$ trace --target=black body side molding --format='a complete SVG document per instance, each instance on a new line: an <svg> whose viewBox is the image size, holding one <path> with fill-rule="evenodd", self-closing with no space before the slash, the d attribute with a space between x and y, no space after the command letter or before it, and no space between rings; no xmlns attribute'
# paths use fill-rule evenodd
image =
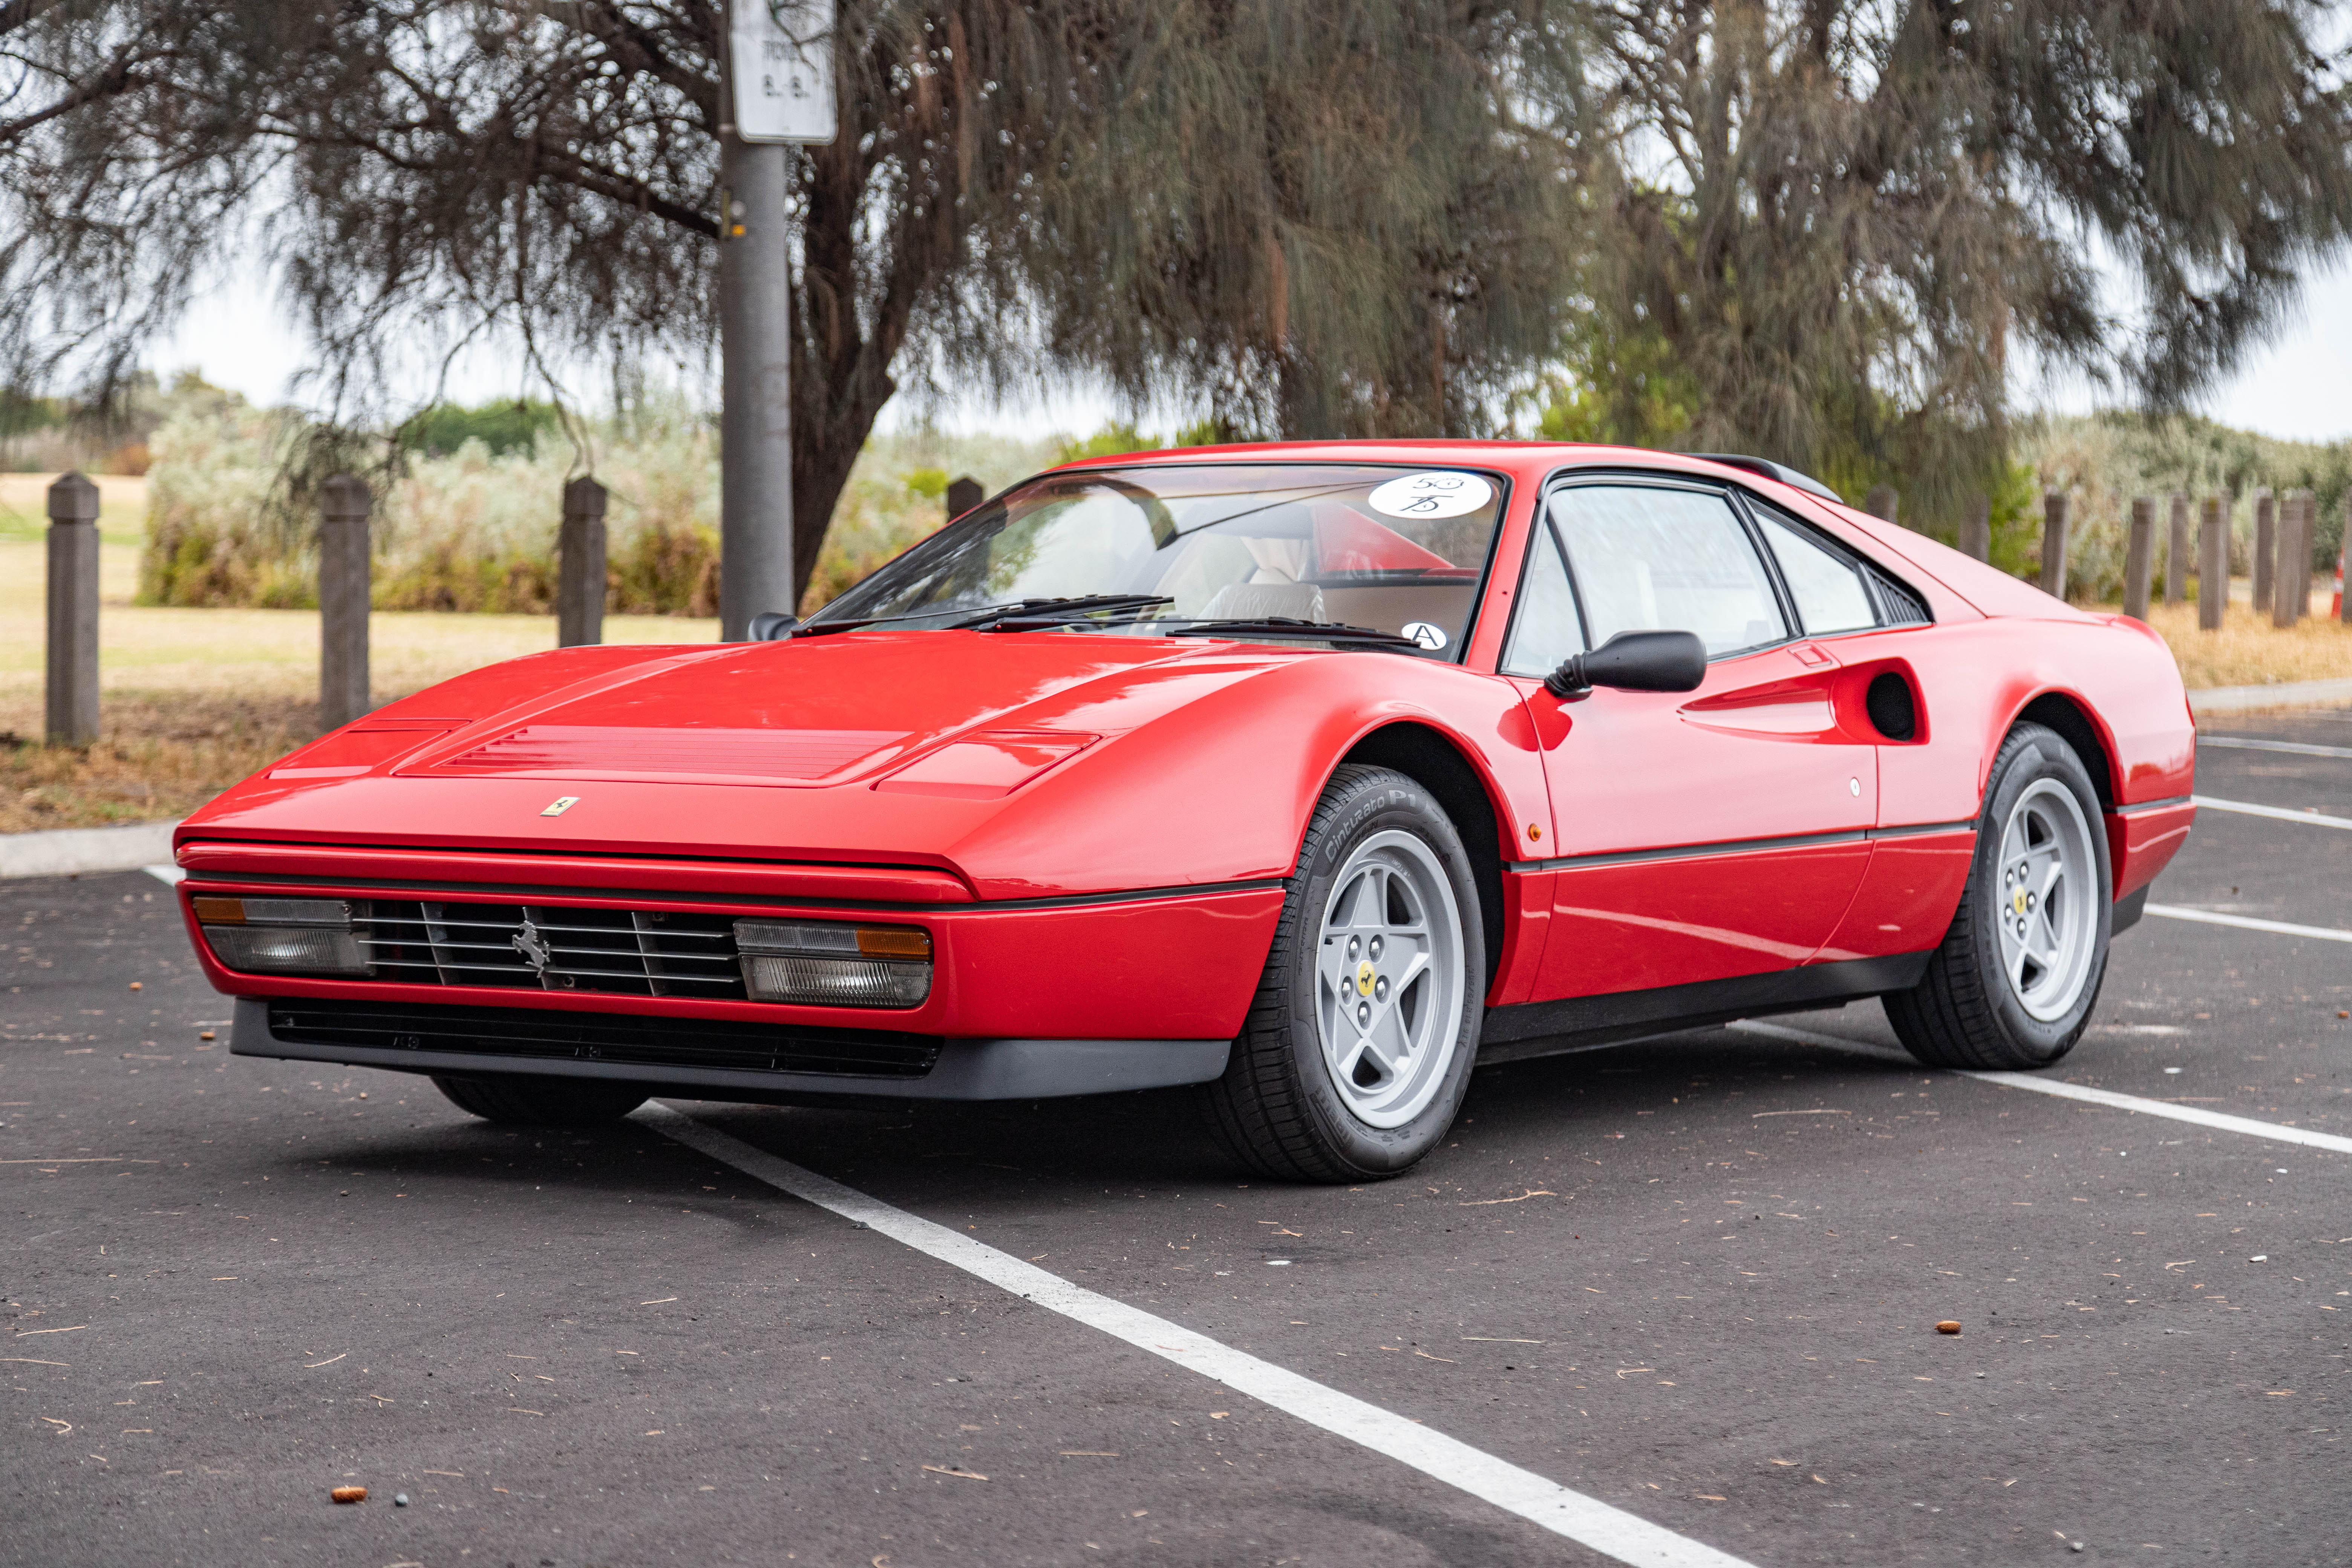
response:
<svg viewBox="0 0 2352 1568"><path fill-rule="evenodd" d="M1832 1006L1915 986L1923 974L1932 951L1805 966L1791 970L1680 985L1487 1009L1478 1058L1481 1065L1531 1058L1764 1016Z"/></svg>

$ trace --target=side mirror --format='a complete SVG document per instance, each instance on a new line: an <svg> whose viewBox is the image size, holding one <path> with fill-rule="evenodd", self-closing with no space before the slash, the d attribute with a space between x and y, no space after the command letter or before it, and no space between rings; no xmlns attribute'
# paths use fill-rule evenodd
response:
<svg viewBox="0 0 2352 1568"><path fill-rule="evenodd" d="M781 640L799 624L797 617L779 612L761 612L752 617L748 626L748 640L756 641Z"/></svg>
<svg viewBox="0 0 2352 1568"><path fill-rule="evenodd" d="M1570 657L1545 679L1545 688L1561 700L1581 698L1596 686L1632 690L1678 692L1696 689L1705 679L1706 662L1705 646L1696 635L1684 631L1620 631L1597 649Z"/></svg>

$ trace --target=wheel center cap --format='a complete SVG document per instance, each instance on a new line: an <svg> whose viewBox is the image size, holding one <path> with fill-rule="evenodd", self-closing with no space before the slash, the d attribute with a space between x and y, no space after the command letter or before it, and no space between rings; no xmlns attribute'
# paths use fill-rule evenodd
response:
<svg viewBox="0 0 2352 1568"><path fill-rule="evenodd" d="M2012 907L2015 913L2021 916L2026 912L2028 900L2026 892L2021 889L2012 896Z"/></svg>
<svg viewBox="0 0 2352 1568"><path fill-rule="evenodd" d="M1356 976L1356 987L1360 996L1368 997L1373 993L1376 978L1376 972L1372 963L1368 961L1360 963Z"/></svg>

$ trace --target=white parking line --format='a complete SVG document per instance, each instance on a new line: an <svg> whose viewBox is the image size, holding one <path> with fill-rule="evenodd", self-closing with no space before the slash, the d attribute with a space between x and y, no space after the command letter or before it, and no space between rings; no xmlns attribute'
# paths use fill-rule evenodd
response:
<svg viewBox="0 0 2352 1568"><path fill-rule="evenodd" d="M995 1248L782 1160L657 1102L635 1113L635 1120L748 1175L993 1284L1002 1289L1398 1461L1621 1563L1649 1568L1750 1568L1749 1564L1383 1409L1107 1296L1093 1292Z"/></svg>
<svg viewBox="0 0 2352 1568"><path fill-rule="evenodd" d="M2019 1072L1954 1069L1963 1076L1992 1083L2278 1142L2352 1153L2352 1138L2281 1125L2095 1089ZM1908 1058L1870 1043L1755 1021L1741 1021L1729 1026L1745 1032L1861 1055L1909 1061Z"/></svg>
<svg viewBox="0 0 2352 1568"><path fill-rule="evenodd" d="M2196 910L2185 907L2150 904L2145 907L2144 913L2168 919L2200 922L2321 940L2352 942L2352 930L2310 926Z"/></svg>
<svg viewBox="0 0 2352 1568"><path fill-rule="evenodd" d="M2191 795L2192 803L2201 808L2341 829L2352 829L2352 819L2293 809L2226 800L2200 795Z"/></svg>
<svg viewBox="0 0 2352 1568"><path fill-rule="evenodd" d="M2205 746L2352 759L2352 748L2337 747L2310 743L2275 741L2249 738L2200 735L2197 744Z"/></svg>
<svg viewBox="0 0 2352 1568"><path fill-rule="evenodd" d="M184 869L175 865L164 864L152 864L142 868L145 872L168 885L175 885L184 880L186 875Z"/></svg>

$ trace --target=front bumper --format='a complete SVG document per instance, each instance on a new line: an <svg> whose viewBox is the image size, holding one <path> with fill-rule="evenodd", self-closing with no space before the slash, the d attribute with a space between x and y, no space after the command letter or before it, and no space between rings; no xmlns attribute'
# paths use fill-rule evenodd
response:
<svg viewBox="0 0 2352 1568"><path fill-rule="evenodd" d="M460 1078L513 1074L628 1081L694 1098L795 1100L812 1098L993 1100L1058 1098L1211 1082L1225 1070L1229 1039L949 1039L884 1031L753 1026L734 1034L694 1020L521 1008L426 1006L240 996L236 999L231 1053Z"/></svg>

